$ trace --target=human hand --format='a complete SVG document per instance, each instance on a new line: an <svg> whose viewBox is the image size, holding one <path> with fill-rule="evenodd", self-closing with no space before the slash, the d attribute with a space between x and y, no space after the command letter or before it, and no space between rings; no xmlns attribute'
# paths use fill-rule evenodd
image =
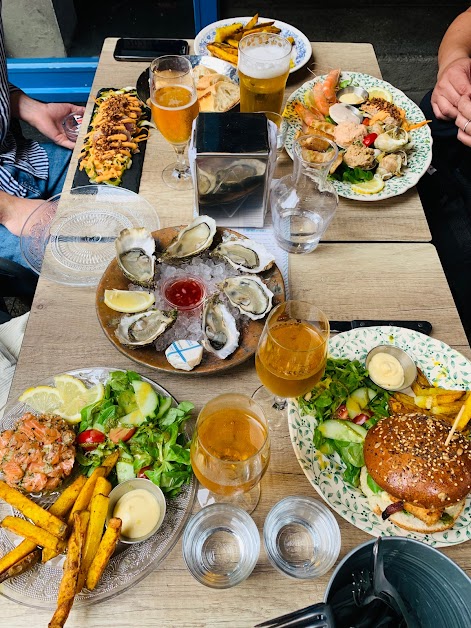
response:
<svg viewBox="0 0 471 628"><path fill-rule="evenodd" d="M30 214L44 201L40 199L29 199L13 196L0 190L0 224L4 225L12 234L19 236L24 225Z"/></svg>
<svg viewBox="0 0 471 628"><path fill-rule="evenodd" d="M455 60L439 72L437 83L432 94L431 100L434 113L437 118L441 120L445 120L456 119L458 112L457 105L460 97L467 94L471 94L471 59L468 57Z"/></svg>
<svg viewBox="0 0 471 628"><path fill-rule="evenodd" d="M73 149L75 145L74 141L69 140L65 134L62 123L65 117L72 113L80 115L84 114L85 108L81 106L77 106L69 103L45 103L40 115L36 117L34 125L41 133L53 141L57 144L66 148Z"/></svg>
<svg viewBox="0 0 471 628"><path fill-rule="evenodd" d="M457 107L458 112L455 123L459 130L458 129L457 139L467 146L471 147L471 94L461 96L458 102Z"/></svg>

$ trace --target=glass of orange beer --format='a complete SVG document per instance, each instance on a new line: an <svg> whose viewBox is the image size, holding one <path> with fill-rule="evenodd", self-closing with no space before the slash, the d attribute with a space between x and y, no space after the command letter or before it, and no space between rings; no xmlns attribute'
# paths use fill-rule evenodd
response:
<svg viewBox="0 0 471 628"><path fill-rule="evenodd" d="M149 79L152 117L157 127L167 141L174 146L178 160L164 169L162 175L164 182L170 187L177 189L190 189L193 185L189 166L185 158L185 150L188 144L191 134L193 120L198 116L199 108L192 72L192 67L189 59L183 56L161 56L152 62L149 71Z"/></svg>
<svg viewBox="0 0 471 628"><path fill-rule="evenodd" d="M228 502L239 506L250 513L255 509L260 497L260 481L268 466L270 455L270 443L267 420L259 404L247 396L235 393L227 393L214 398L203 407L198 417L190 449L192 468L202 487L198 490L198 499L201 507L217 502Z"/></svg>
<svg viewBox="0 0 471 628"><path fill-rule="evenodd" d="M290 42L282 36L271 33L261 32L247 35L241 39L238 49L238 73L240 85L240 112L256 112L267 111L280 114L282 110L284 93L290 67L291 51L292 47Z"/></svg>
<svg viewBox="0 0 471 628"><path fill-rule="evenodd" d="M275 307L269 314L258 344L255 360L257 374L263 385L254 393L253 398L259 401L265 411L272 426L279 425L283 419L287 398L293 398L304 395L318 383L324 374L327 358L329 333L330 329L328 318L319 308L307 302L294 300L288 300Z"/></svg>

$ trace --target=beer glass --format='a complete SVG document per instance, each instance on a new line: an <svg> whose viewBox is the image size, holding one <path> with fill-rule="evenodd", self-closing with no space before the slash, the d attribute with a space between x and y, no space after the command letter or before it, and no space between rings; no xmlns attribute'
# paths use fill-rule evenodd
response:
<svg viewBox="0 0 471 628"><path fill-rule="evenodd" d="M192 67L188 58L181 56L164 56L154 60L151 64L149 71L149 77L152 117L157 127L167 141L174 146L178 160L164 169L162 175L163 180L169 187L177 189L192 189L192 181L190 169L185 157L185 150L191 135L192 124L199 112L199 107L192 72Z"/></svg>
<svg viewBox="0 0 471 628"><path fill-rule="evenodd" d="M325 314L317 307L307 302L294 300L289 300L278 305L270 312L259 340L255 360L257 374L263 386L256 390L252 397L260 403L272 427L279 426L285 415L286 399L305 395L319 382L325 371L328 350L329 322Z"/></svg>
<svg viewBox="0 0 471 628"><path fill-rule="evenodd" d="M250 34L242 38L239 44L238 67L238 72L240 84L240 112L252 112L269 111L281 114L283 103L283 99L285 87L290 68L291 50L291 44L287 39L276 34L262 32Z"/></svg>
<svg viewBox="0 0 471 628"><path fill-rule="evenodd" d="M267 468L270 456L270 445L267 422L263 412L259 405L249 397L235 393L227 393L214 398L204 406L198 417L190 449L192 468L202 487L198 492L198 499L201 507L217 502L228 502L238 506L250 513L255 509L260 497L260 488L259 483Z"/></svg>

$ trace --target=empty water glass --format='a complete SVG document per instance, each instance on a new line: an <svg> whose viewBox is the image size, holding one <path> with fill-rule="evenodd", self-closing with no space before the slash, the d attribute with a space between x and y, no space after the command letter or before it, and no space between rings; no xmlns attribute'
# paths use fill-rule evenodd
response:
<svg viewBox="0 0 471 628"><path fill-rule="evenodd" d="M271 211L275 237L280 247L291 253L309 253L316 248L327 229L335 213L338 203L338 195L333 185L327 178L330 168L338 156L338 149L335 143L320 136L300 136L293 144L294 161L292 174L281 178L271 189Z"/></svg>

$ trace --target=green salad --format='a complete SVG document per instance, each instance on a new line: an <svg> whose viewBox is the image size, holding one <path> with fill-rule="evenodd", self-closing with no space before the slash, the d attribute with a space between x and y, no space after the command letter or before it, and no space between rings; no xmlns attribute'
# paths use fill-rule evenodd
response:
<svg viewBox="0 0 471 628"><path fill-rule="evenodd" d="M324 376L317 386L310 392L298 399L301 415L313 415L317 421L313 439L314 446L326 456L337 452L345 466L343 477L345 481L355 487L359 485L361 468L364 466L363 445L368 429L374 425L382 418L389 416L388 400L391 394L373 383L361 361L338 358L328 358Z"/></svg>
<svg viewBox="0 0 471 628"><path fill-rule="evenodd" d="M188 439L184 432L184 425L195 405L185 400L174 407L170 396L159 395L148 382L142 380L140 375L132 371L111 372L105 386L105 391L103 399L82 409L77 440L78 446L77 457L82 473L89 475L110 454L119 449L119 458L111 481L115 484L136 477L146 477L160 487L165 494L170 497L177 495L183 485L190 482L192 474Z"/></svg>

